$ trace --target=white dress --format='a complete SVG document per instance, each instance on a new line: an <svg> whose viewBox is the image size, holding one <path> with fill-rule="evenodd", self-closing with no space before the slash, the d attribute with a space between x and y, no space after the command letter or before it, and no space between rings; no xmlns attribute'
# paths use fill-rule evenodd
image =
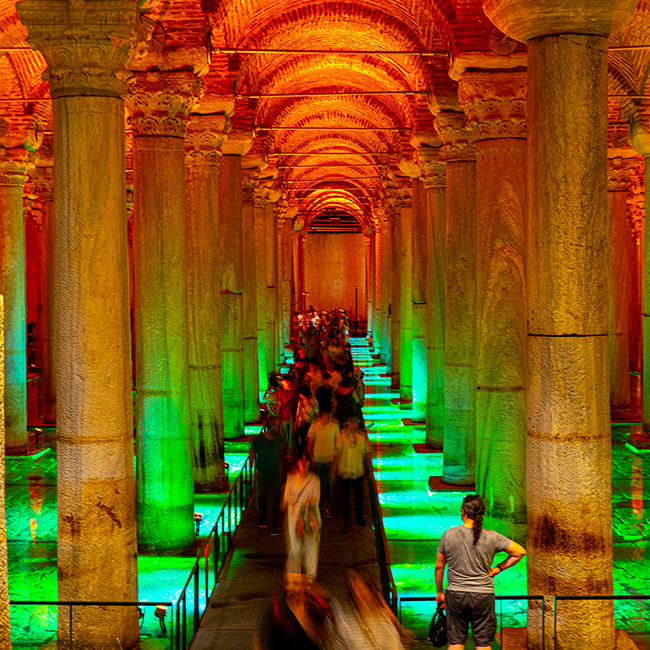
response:
<svg viewBox="0 0 650 650"><path fill-rule="evenodd" d="M287 573L299 573L303 565L309 579L315 580L318 566L321 519L319 507L320 495L320 482L318 476L310 471L302 478L297 471L288 475L285 487L284 498L288 505L287 512L287 542L288 550ZM297 528L299 518L303 519L304 534L299 538Z"/></svg>

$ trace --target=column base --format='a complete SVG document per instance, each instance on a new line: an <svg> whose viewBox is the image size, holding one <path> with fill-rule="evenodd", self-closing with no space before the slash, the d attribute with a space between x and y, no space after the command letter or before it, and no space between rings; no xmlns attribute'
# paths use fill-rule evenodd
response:
<svg viewBox="0 0 650 650"><path fill-rule="evenodd" d="M475 481L474 476L468 474L465 467L459 466L449 466L443 468L442 480L445 484L463 486L475 486Z"/></svg>
<svg viewBox="0 0 650 650"><path fill-rule="evenodd" d="M138 544L138 555L149 556L166 556L189 557L196 556L197 550L196 542L191 542L193 543L182 548L166 549L162 549L154 544Z"/></svg>
<svg viewBox="0 0 650 650"><path fill-rule="evenodd" d="M501 648L506 647L510 650L528 650L529 648L527 641L527 628L511 628L505 627L495 636ZM638 650L638 646L634 642L626 631L617 629L615 639L615 650Z"/></svg>

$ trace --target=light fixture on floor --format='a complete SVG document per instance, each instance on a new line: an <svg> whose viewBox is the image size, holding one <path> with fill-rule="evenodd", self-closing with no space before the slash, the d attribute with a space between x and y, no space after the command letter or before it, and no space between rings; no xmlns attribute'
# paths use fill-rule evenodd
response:
<svg viewBox="0 0 650 650"><path fill-rule="evenodd" d="M163 605L157 605L154 614L159 620L159 623L161 631L163 637L167 632L165 621L167 607Z"/></svg>
<svg viewBox="0 0 650 650"><path fill-rule="evenodd" d="M196 512L194 513L195 531L197 536L199 535L200 527L203 517L202 513Z"/></svg>

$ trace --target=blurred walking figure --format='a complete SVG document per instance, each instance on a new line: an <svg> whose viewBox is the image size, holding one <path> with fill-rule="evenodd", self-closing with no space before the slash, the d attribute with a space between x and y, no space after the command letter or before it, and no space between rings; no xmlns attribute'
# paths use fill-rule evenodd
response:
<svg viewBox="0 0 650 650"><path fill-rule="evenodd" d="M280 504L282 477L282 459L286 452L286 446L282 436L278 433L276 420L269 415L260 433L252 439L249 454L251 461L255 459L255 481L256 503L259 514L259 528L267 528L267 509L270 501L272 515L272 520L270 533L273 537L279 534L278 523Z"/></svg>
<svg viewBox="0 0 650 650"><path fill-rule="evenodd" d="M253 650L317 650L322 647L321 641L326 635L326 629L331 622L332 612L328 605L320 598L309 592L307 577L299 573L286 573L284 577L284 593L279 595L274 593L272 603L265 612L260 632L253 641Z"/></svg>
<svg viewBox="0 0 650 650"><path fill-rule="evenodd" d="M365 503L364 476L372 470L371 465L369 443L365 432L360 428L358 416L350 416L335 443L334 472L338 478L341 495L341 503L343 519L343 527L340 533L345 534L350 532L350 516L351 494L354 491L355 499L355 513L357 525L361 527L366 525L363 515Z"/></svg>
<svg viewBox="0 0 650 650"><path fill-rule="evenodd" d="M331 635L332 642L327 650L403 650L413 639L411 633L400 624L382 596L370 574L363 570L350 570L347 575L352 603L352 607L334 602L332 604L336 621L335 634Z"/></svg>
<svg viewBox="0 0 650 650"><path fill-rule="evenodd" d="M309 455L305 454L300 456L293 470L288 474L281 508L287 512L287 544L288 550L287 573L300 573L303 565L309 582L314 582L317 574L321 525L321 519L319 506L320 496L320 483L316 474L311 471L311 461Z"/></svg>
<svg viewBox="0 0 650 650"><path fill-rule="evenodd" d="M319 403L320 416L310 426L307 436L307 451L314 461L320 481L323 513L327 518L332 517L330 501L332 495L333 475L334 443L339 434L339 427L337 421L332 418L332 404L325 398Z"/></svg>

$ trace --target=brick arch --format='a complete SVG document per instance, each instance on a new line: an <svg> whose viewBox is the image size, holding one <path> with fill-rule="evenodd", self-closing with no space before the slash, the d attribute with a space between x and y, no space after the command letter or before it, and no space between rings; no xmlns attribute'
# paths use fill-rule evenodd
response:
<svg viewBox="0 0 650 650"><path fill-rule="evenodd" d="M445 41L446 46L453 37L450 21L456 16L449 0L388 0L380 5L368 0L353 3L341 1L320 0L231 0L223 3L220 28L223 45L242 47L269 43L268 34L290 33L289 26L310 18L315 21L323 17L338 16L343 21L356 19L377 24L380 41L383 34L390 34L407 47L420 42L424 48L432 47L437 38ZM337 33L316 30L309 45L318 49L332 47L329 39ZM279 46L283 37L276 37L274 48ZM343 45L337 39L337 47ZM353 48L358 49L358 42Z"/></svg>

